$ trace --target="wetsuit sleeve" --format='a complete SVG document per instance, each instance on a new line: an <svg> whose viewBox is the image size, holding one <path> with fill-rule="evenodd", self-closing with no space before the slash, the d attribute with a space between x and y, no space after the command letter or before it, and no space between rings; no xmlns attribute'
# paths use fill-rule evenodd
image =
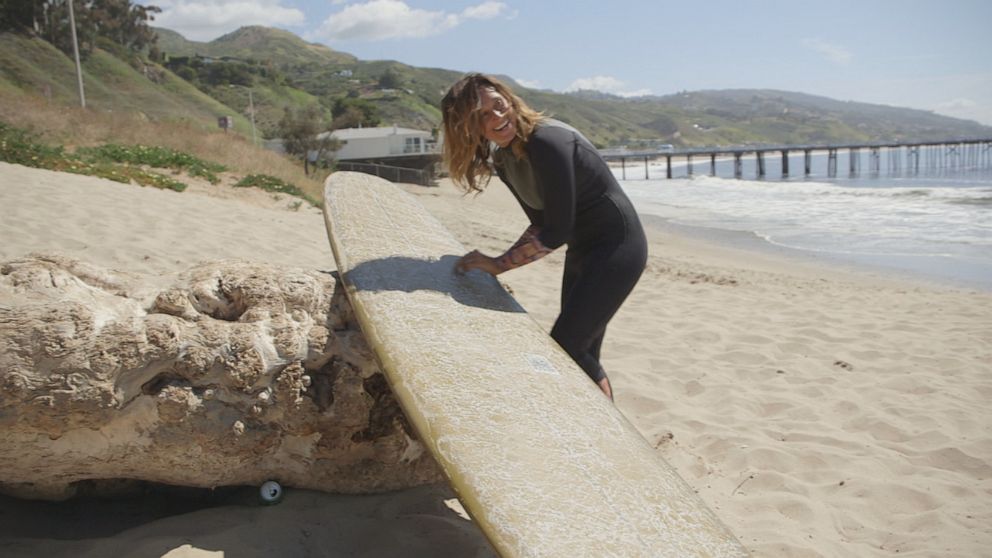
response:
<svg viewBox="0 0 992 558"><path fill-rule="evenodd" d="M507 271L537 260L550 253L552 250L544 246L537 237L541 231L539 227L532 225L527 229L513 246L502 255L496 259L501 271Z"/></svg>
<svg viewBox="0 0 992 558"><path fill-rule="evenodd" d="M536 180L543 186L544 204L542 229L538 237L542 245L553 250L564 244L570 238L575 222L576 198L576 181L574 165L575 137L563 129L548 127L536 131L526 146Z"/></svg>

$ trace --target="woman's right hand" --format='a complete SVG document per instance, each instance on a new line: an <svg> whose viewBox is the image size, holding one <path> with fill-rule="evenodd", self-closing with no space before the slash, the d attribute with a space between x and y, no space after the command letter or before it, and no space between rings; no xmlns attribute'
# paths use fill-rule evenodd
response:
<svg viewBox="0 0 992 558"><path fill-rule="evenodd" d="M482 253L477 250L473 250L460 258L455 267L456 274L461 275L476 268L494 276L499 274L502 270L495 259Z"/></svg>

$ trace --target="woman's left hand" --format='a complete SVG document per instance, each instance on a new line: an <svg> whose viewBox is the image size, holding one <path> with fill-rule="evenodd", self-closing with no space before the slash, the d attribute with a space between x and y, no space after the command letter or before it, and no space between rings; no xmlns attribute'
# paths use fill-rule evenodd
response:
<svg viewBox="0 0 992 558"><path fill-rule="evenodd" d="M455 267L455 272L460 275L465 273L474 269L478 269L495 276L502 271L495 258L490 257L483 254L476 249L460 258Z"/></svg>

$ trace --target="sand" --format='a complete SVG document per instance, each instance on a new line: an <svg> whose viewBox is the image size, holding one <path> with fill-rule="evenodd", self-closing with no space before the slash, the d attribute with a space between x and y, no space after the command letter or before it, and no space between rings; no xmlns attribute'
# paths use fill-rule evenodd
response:
<svg viewBox="0 0 992 558"><path fill-rule="evenodd" d="M636 291L612 323L602 353L622 411L757 556L983 556L992 548L992 414L985 409L992 394L992 294L840 268L685 236L650 222L650 264ZM448 487L442 485L358 498L290 489L280 506L259 507L248 488L207 493L175 491L113 501L79 500L56 504L0 498L0 556L491 556L486 541L460 512ZM110 268L153 275L181 270L203 261L233 258L325 270L334 268L320 212L283 196L202 184L179 194L0 163L0 262L35 252L61 253ZM498 183L480 197L463 197L447 182L437 188L406 186L467 246L494 254L513 242L525 226L524 216ZM535 318L548 329L555 319L563 254L557 253L500 277Z"/></svg>

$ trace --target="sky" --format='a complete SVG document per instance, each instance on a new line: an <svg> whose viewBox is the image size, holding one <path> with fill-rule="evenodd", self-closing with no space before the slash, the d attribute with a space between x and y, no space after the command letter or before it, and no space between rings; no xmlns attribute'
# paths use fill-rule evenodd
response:
<svg viewBox="0 0 992 558"><path fill-rule="evenodd" d="M320 43L366 60L394 60L413 66L507 75L525 86L560 91L592 89L623 96L665 95L681 91L746 88L794 91L840 99L922 109L992 125L992 0L831 0L827 1L723 0L137 0L163 9L152 24L177 31L192 41L209 41L246 25L262 25L286 29L311 42Z"/></svg>

